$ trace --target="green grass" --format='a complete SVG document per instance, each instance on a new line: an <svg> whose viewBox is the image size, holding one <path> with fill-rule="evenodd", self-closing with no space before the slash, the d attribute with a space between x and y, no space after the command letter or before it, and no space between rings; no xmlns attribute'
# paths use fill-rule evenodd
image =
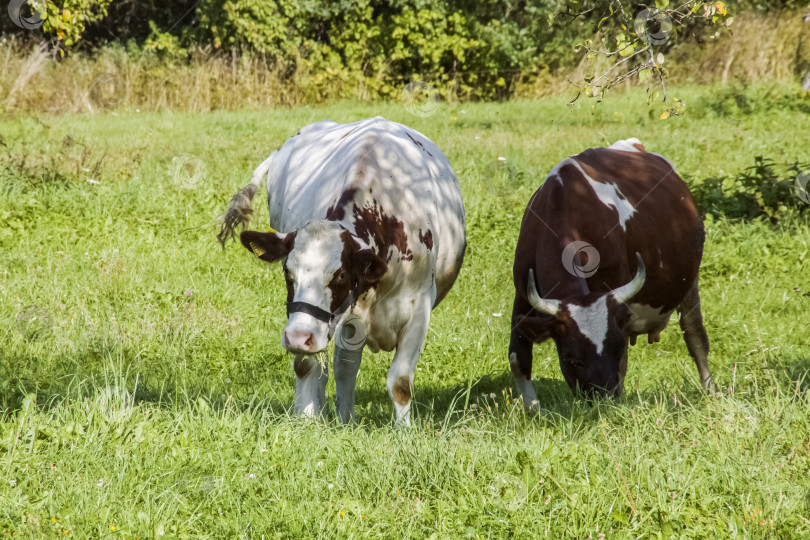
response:
<svg viewBox="0 0 810 540"><path fill-rule="evenodd" d="M720 391L707 397L698 389L697 373L674 321L657 344L632 347L624 398L591 404L574 398L563 381L551 342L535 349L534 385L550 416L529 418L513 405L506 357L512 296L511 263L523 208L550 168L569 154L632 136L670 159L682 175L697 178L739 172L761 154L780 163L810 162L810 118L800 110L763 101L748 114L716 113L709 90L683 89L687 116L655 121L638 93L616 97L592 110L588 102L569 110L563 100L441 107L429 118L414 117L401 105L346 103L327 107L200 114L142 114L132 110L97 116L24 117L0 120L0 344L0 536L137 537L462 537L637 538L668 537L807 538L810 533L810 336L809 224L805 214L777 224L710 219L701 280L704 313L712 348L709 362ZM255 166L304 124L326 118L347 122L378 114L413 126L435 140L456 168L467 207L469 249L458 283L435 313L416 377L415 427L395 430L384 381L392 355L366 353L358 380L358 426L342 428L335 423L333 382L326 392L331 403L324 421L307 422L290 416L295 378L280 344L285 295L280 269L260 264L239 245L222 251L214 239L215 220ZM255 229L268 226L265 202L257 199Z"/></svg>

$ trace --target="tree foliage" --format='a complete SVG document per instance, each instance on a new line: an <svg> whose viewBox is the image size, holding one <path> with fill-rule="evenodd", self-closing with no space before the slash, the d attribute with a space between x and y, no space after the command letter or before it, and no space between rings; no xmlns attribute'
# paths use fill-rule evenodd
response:
<svg viewBox="0 0 810 540"><path fill-rule="evenodd" d="M701 41L710 33L729 31L733 11L743 9L797 9L806 5L806 0L785 0L760 4L752 0L651 0L647 3L625 0L413 0L212 0L168 2L125 0L13 0L44 19L37 31L53 38L61 50L78 45L80 38L94 46L113 40L134 40L146 50L178 58L201 46L233 54L260 56L292 73L299 69L318 77L339 79L366 88L368 92L391 96L411 80L423 80L446 94L487 99L510 97L517 85L542 81L545 74L568 70L583 95L599 98L620 82L634 77L650 85L650 98L666 97L666 53L674 43L685 40ZM670 100L666 114L678 114L682 109L677 100ZM32 32L5 22L2 31Z"/></svg>
<svg viewBox="0 0 810 540"><path fill-rule="evenodd" d="M102 20L107 14L107 10L112 0L62 0L58 3L50 0L30 0L26 1L12 0L9 4L9 14L12 22L25 29L40 28L47 35L55 39L57 48L62 51L67 47L71 47L81 39L86 27L90 23Z"/></svg>

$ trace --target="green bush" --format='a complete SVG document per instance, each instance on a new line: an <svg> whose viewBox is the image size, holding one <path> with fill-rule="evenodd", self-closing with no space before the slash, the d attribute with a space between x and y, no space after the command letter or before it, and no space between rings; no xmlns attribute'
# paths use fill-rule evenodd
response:
<svg viewBox="0 0 810 540"><path fill-rule="evenodd" d="M389 3L381 3L368 0L332 2L317 0L302 2L282 0L270 3L259 0L206 0L199 6L200 24L198 39L212 42L215 48L238 49L244 53L257 53L287 63L291 69L305 69L313 72L322 71L324 75L363 79L364 83L384 95L394 94L403 84L415 77L433 78L440 83L449 79L448 73L453 67L464 63L464 52L478 44L470 38L466 20L460 10L453 10L448 3L417 0Z"/></svg>
<svg viewBox="0 0 810 540"><path fill-rule="evenodd" d="M761 156L756 156L754 165L733 176L721 176L689 181L691 190L702 213L731 218L751 219L764 217L772 221L777 221L801 213L810 211L810 205L807 201L806 185L797 187L797 179L803 178L810 173L810 163L801 164L797 162L789 166L778 166L772 161Z"/></svg>

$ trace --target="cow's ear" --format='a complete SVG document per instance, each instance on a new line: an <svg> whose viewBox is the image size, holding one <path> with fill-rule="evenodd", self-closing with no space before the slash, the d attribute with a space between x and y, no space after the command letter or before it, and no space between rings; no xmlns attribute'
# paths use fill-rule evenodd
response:
<svg viewBox="0 0 810 540"><path fill-rule="evenodd" d="M618 327L623 329L627 323L630 317L630 310L629 306L625 303L617 306L615 311L613 315L615 320Z"/></svg>
<svg viewBox="0 0 810 540"><path fill-rule="evenodd" d="M269 232L265 233L256 231L243 231L240 236L240 240L244 247L250 251L257 257L267 262L276 262L285 258L293 250L296 232L286 234L282 233Z"/></svg>
<svg viewBox="0 0 810 540"><path fill-rule="evenodd" d="M355 252L352 258L354 270L357 274L361 285L369 285L377 283L383 276L387 270L387 265L385 261L378 256L370 249L364 249Z"/></svg>
<svg viewBox="0 0 810 540"><path fill-rule="evenodd" d="M564 322L553 316L545 314L533 314L522 318L517 323L517 328L524 336L535 344L539 344L549 339L557 339L565 335L565 327Z"/></svg>

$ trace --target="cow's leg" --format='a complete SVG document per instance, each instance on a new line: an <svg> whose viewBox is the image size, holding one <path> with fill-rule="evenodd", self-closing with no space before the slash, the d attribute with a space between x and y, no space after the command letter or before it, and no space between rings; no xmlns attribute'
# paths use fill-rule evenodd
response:
<svg viewBox="0 0 810 540"><path fill-rule="evenodd" d="M347 328L347 326L341 326L335 339L334 360L334 374L336 386L337 413L341 422L348 423L354 419L355 392L356 380L362 359L363 343L353 343L352 338L358 333L358 328Z"/></svg>
<svg viewBox="0 0 810 540"><path fill-rule="evenodd" d="M704 389L713 391L713 384L708 365L709 340L703 324L698 284L697 278L677 309L680 315L679 323L689 352L696 364Z"/></svg>
<svg viewBox="0 0 810 540"><path fill-rule="evenodd" d="M293 366L296 376L295 413L308 417L314 417L321 414L325 399L325 389L328 378L328 368L325 362L323 363L313 356L295 355L293 362Z"/></svg>
<svg viewBox="0 0 810 540"><path fill-rule="evenodd" d="M410 413L415 369L427 335L432 305L435 298L435 288L431 295L426 294L415 302L413 316L401 331L396 350L387 378L387 386L390 397L394 403L396 415L396 424L410 426Z"/></svg>
<svg viewBox="0 0 810 540"><path fill-rule="evenodd" d="M509 364L515 380L515 385L526 409L539 409L539 403L531 379L531 375L533 356L533 343L520 332L517 326L519 321L523 314L518 312L516 299L513 308L511 337L509 347Z"/></svg>

